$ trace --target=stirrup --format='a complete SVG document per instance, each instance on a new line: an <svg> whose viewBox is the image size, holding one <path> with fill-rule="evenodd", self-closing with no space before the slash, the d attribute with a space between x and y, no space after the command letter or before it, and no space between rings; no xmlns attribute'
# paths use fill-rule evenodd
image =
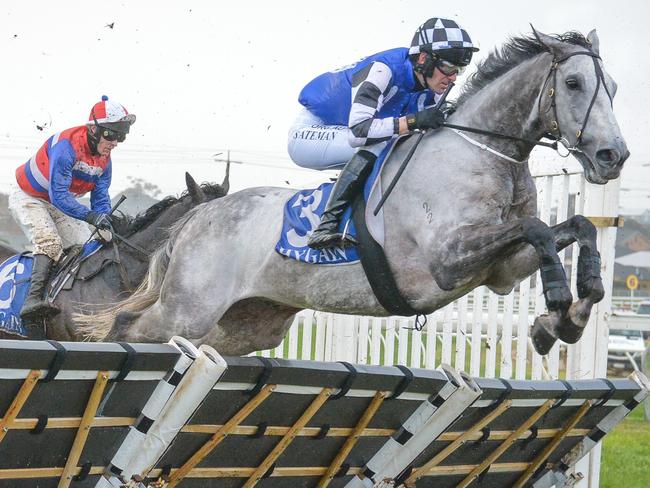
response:
<svg viewBox="0 0 650 488"><path fill-rule="evenodd" d="M332 233L325 231L314 231L310 237L307 244L310 248L314 249L319 250L332 247L336 247L341 241L342 234L337 232Z"/></svg>
<svg viewBox="0 0 650 488"><path fill-rule="evenodd" d="M354 237L349 234L346 234L341 236L340 245L340 247L345 248L354 247L359 245L359 243Z"/></svg>
<svg viewBox="0 0 650 488"><path fill-rule="evenodd" d="M348 234L343 234L339 232L331 233L321 236L316 236L319 238L313 240L310 238L308 245L310 248L319 250L323 249L336 247L347 248L357 246L358 242L355 238Z"/></svg>

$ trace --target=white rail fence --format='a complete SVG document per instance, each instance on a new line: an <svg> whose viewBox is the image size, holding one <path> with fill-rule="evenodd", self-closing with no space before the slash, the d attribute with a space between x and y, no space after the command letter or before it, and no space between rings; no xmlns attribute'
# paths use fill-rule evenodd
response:
<svg viewBox="0 0 650 488"><path fill-rule="evenodd" d="M601 255L606 298L593 308L590 321L580 342L574 345L556 344L547 356L542 357L534 352L528 333L534 318L546 310L539 273L524 281L507 296L499 296L482 287L428 316L426 326L420 331L414 330L414 318L393 317L385 318L348 316L308 311L299 312L283 343L274 349L257 353L269 357L334 361L345 361L364 364L401 364L411 367L434 368L443 362L476 376L527 379L561 378L572 379L602 377L606 376L608 334L607 321L610 314L616 228L603 227L598 229L598 244ZM583 178L581 168L573 161L556 158L531 165L538 192L538 215L544 222L553 225L575 214L591 217L617 217L619 181L603 186L588 185ZM578 467L587 477L578 487L598 486L600 453L598 449ZM560 252L575 297L577 245Z"/></svg>

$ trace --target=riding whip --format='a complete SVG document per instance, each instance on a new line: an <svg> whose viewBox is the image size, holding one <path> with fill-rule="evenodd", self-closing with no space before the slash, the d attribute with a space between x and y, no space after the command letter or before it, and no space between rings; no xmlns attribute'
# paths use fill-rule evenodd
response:
<svg viewBox="0 0 650 488"><path fill-rule="evenodd" d="M76 260L70 267L69 271L64 275L55 276L52 282L48 286L49 290L47 300L52 303L69 278L71 274L77 271L81 263L81 252L73 258ZM126 196L122 195L112 207L109 213L111 216L126 199ZM98 232L96 227L90 236L82 246L82 249L91 241Z"/></svg>
<svg viewBox="0 0 650 488"><path fill-rule="evenodd" d="M126 199L127 198L123 193L118 200L112 207L108 215L112 215L118 208ZM98 233L99 228L95 228L95 229L91 234L89 238L87 239L86 244L92 240L94 236Z"/></svg>

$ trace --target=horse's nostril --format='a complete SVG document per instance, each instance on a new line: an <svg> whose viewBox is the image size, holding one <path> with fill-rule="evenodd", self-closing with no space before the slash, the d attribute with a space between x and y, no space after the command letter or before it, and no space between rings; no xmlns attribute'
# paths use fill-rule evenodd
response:
<svg viewBox="0 0 650 488"><path fill-rule="evenodd" d="M619 154L616 150L610 149L604 149L597 151L596 156L599 161L605 163L610 163L615 162L619 160Z"/></svg>
<svg viewBox="0 0 650 488"><path fill-rule="evenodd" d="M619 161L619 165L621 165L621 167L624 163L629 157L630 156L630 152L628 151L626 151Z"/></svg>

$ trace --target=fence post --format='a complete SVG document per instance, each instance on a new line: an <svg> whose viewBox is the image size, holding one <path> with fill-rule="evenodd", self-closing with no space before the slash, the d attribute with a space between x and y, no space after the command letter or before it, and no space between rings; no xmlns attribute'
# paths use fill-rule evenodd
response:
<svg viewBox="0 0 650 488"><path fill-rule="evenodd" d="M650 346L647 346L641 358L641 371L644 375L648 376L648 356L650 356ZM643 403L643 411L645 419L650 423L650 397L647 397Z"/></svg>
<svg viewBox="0 0 650 488"><path fill-rule="evenodd" d="M601 254L602 265L601 270L605 293L604 299L593 307L588 325L580 342L574 346L575 355L571 370L567 370L567 379L606 377L607 362L608 330L607 320L611 313L616 231L616 227L598 228L597 244ZM585 184L585 191L584 216L597 216L614 217L618 215L620 180L616 179L603 186ZM597 445L593 451L576 465L576 471L580 471L585 475L585 479L577 484L576 488L597 488L599 484L601 453L601 445Z"/></svg>

